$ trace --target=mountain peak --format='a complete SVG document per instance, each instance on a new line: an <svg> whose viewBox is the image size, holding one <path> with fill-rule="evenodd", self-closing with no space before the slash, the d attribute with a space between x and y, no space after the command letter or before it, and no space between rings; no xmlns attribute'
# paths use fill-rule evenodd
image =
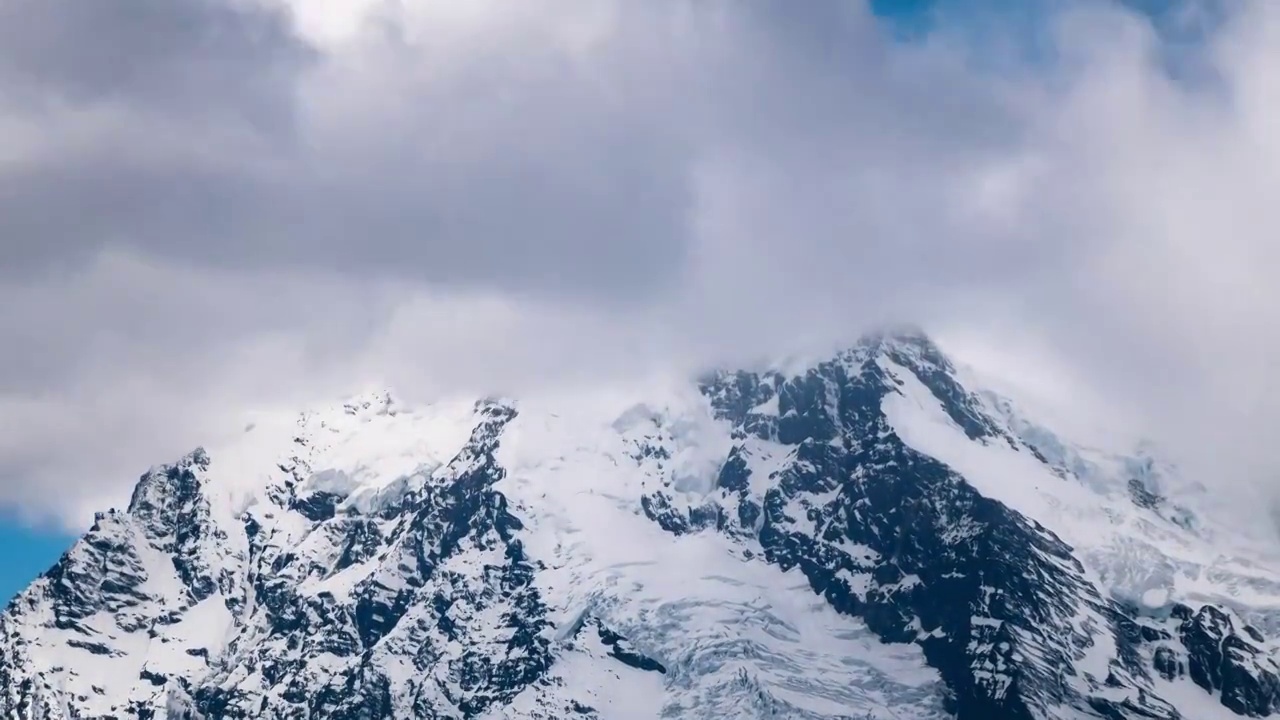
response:
<svg viewBox="0 0 1280 720"><path fill-rule="evenodd" d="M924 364L936 370L950 374L954 374L954 367L951 361L922 328L914 325L898 325L864 334L855 346L855 351L863 355L886 355L899 360L903 364Z"/></svg>
<svg viewBox="0 0 1280 720"><path fill-rule="evenodd" d="M879 342L893 344L932 344L929 336L922 326L912 323L895 323L881 326L863 334L859 340L863 343L872 343Z"/></svg>
<svg viewBox="0 0 1280 720"><path fill-rule="evenodd" d="M710 375L750 372L776 375L787 378L801 376L825 363L837 362L855 366L884 353L895 350L905 357L910 354L944 358L943 354L920 326L912 324L885 325L863 333L852 341L846 340L819 344L805 352L780 355L747 363L740 367L723 367L713 371Z"/></svg>
<svg viewBox="0 0 1280 720"><path fill-rule="evenodd" d="M200 476L209 467L211 460L205 449L200 446L172 464L154 467L141 477L134 489L127 512L145 521L153 520L171 525L177 519L171 516L177 503L190 502L199 492L202 484Z"/></svg>
<svg viewBox="0 0 1280 720"><path fill-rule="evenodd" d="M275 717L299 719L777 717L818 720L853 717L982 720L1144 719L1265 717L1279 706L1280 675L1269 607L1280 606L1280 570L1261 553L1223 560L1172 512L1175 499L1132 489L1150 463L1075 444L960 381L946 357L918 327L883 329L799 373L734 371L657 398L641 388L616 398L457 399L407 407L381 389L276 425L250 427L237 445L194 453L142 475L126 513L106 513L61 561L0 614L0 715L19 718L144 717L161 720ZM226 493L248 488L249 502L225 502Z"/></svg>

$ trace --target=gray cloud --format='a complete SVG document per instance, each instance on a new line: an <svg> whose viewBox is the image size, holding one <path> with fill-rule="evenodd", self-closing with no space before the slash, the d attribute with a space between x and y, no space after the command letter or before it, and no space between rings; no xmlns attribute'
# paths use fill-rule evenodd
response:
<svg viewBox="0 0 1280 720"><path fill-rule="evenodd" d="M205 49L197 32L139 46L157 57L128 55L126 66L169 66L163 51L194 44L199 54L161 76L131 81L118 117L92 115L93 99L77 97L43 136L49 148L4 175L0 193L0 234L16 239L11 272L87 257L103 246L123 247L173 260L245 269L306 267L469 287L492 287L616 302L671 289L665 284L696 242L700 173L726 156L769 166L772 179L810 188L807 213L825 213L838 193L844 216L855 216L874 194L898 193L895 203L925 206L932 200L907 187L885 188L886 166L921 172L932 163L963 163L1006 143L1016 126L989 107L989 89L944 66L947 58L914 57L915 68L889 48L864 10L855 6L793 15L770 3L745 4L741 9L678 3L654 8L621 3L582 40L563 28L565 13L486 21L483 30L456 31L441 19L385 18L305 66L295 62L306 42L277 28L277 14L228 26L217 35L246 35ZM158 99L169 76L186 79L172 94L198 94L201 109L245 107L260 94L279 99L254 108L290 120L246 125L237 118L177 113ZM69 62L55 73L30 73L40 87L109 88L94 63ZM82 33L89 22L64 10L48 35ZM792 241L820 244L827 223L812 223ZM262 25L289 52L259 50ZM165 18L184 29L203 24L197 12ZM112 15L133 32L128 3ZM249 70L258 64L278 82L258 81ZM61 133L89 139L69 146L55 140ZM97 45L131 47L127 34L122 38ZM100 33L112 33L111 23L93 22ZM222 54L252 59L215 62Z"/></svg>
<svg viewBox="0 0 1280 720"><path fill-rule="evenodd" d="M348 47L300 63L307 45L279 23L279 14L202 1L153 6L146 2L118 2L86 11L64 3L41 13L37 36L15 46L8 73L66 104L52 111L52 129L31 131L47 142L0 180L0 234L16 239L11 272L87 257L108 244L185 262L249 269L305 267L461 285L522 286L554 294L584 291L611 295L657 282L687 244L687 157L677 92L655 92L668 73L678 78L683 52L665 57L628 36L584 50L548 41L544 21L493 29L500 53L483 36L442 42L373 24ZM642 33L656 21L628 11L628 33ZM85 138L83 143L61 144L58 133ZM26 104L12 113L35 123Z"/></svg>
<svg viewBox="0 0 1280 720"><path fill-rule="evenodd" d="M0 358L0 503L76 521L120 495L138 470L230 428L247 406L289 406L368 382L387 382L427 395L444 389L486 391L734 361L847 339L869 324L906 318L1005 354L1005 366L1040 364L1039 388L1184 447L1204 444L1193 463L1228 489L1271 487L1266 430L1280 415L1270 364L1280 351L1270 235L1280 224L1267 193L1280 153L1265 73L1280 38L1280 12L1253 6L1234 8L1201 44L1171 48L1143 17L1101 2L1040 21L1060 50L1054 62L1029 66L994 35L979 49L944 30L925 44L895 44L859 4L827 4L799 12L784 3L478 2L389 6L375 1L280 6L201 0L151 6L148 0L113 0L92 7L52 2L24 37L0 43L0 76L23 91L0 103L0 339L21 351ZM75 508L52 499L49 486L78 492ZM1170 67L1195 67L1206 74L1171 78Z"/></svg>
<svg viewBox="0 0 1280 720"><path fill-rule="evenodd" d="M287 115L291 81L310 56L309 48L291 32L286 14L269 8L208 0L105 0L87 5L64 0L42 2L15 0L0 7L0 79L6 87L6 101L42 111L59 102L78 104L119 103L192 117L224 115L274 123Z"/></svg>

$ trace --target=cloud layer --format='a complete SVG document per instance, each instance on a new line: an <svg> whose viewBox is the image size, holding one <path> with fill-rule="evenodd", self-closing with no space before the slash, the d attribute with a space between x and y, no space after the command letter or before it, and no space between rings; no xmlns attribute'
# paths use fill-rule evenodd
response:
<svg viewBox="0 0 1280 720"><path fill-rule="evenodd" d="M942 17L926 39L901 43L862 5L578 0L553 3L218 0L105 0L99 3L11 1L0 11L0 275L0 397L0 505L78 526L91 510L120 501L138 471L231 427L246 407L297 404L377 381L427 394L446 388L513 391L541 383L685 369L838 342L875 323L908 318L1001 358L1007 368L1054 367L1038 388L1181 446L1199 445L1194 470L1246 502L1273 497L1269 433L1280 412L1271 366L1280 355L1280 302L1270 276L1280 260L1280 207L1271 198L1280 164L1279 101L1265 70L1280 61L1280 9L1195 1L1160 19L1102 1L1037 14L1034 31L1050 51L1024 52L1028 25L985 21L978 36Z"/></svg>

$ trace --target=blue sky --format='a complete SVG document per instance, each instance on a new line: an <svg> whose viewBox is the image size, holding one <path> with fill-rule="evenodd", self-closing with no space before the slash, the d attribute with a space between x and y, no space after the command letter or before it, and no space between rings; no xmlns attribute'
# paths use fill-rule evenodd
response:
<svg viewBox="0 0 1280 720"><path fill-rule="evenodd" d="M0 570L0 602L6 601L53 564L71 543L73 539L66 533L55 530L30 528L10 516L0 514Z"/></svg>
<svg viewBox="0 0 1280 720"><path fill-rule="evenodd" d="M1020 60L1042 59L1050 44L1046 34L1051 24L1046 21L1054 12L1084 6L1088 0L869 0L873 11L886 22L898 38L908 40L926 36L935 31L962 38L980 54L990 47L1017 48ZM1188 66L1198 42L1222 20L1226 10L1223 0L1116 0L1120 5L1149 18L1164 42L1162 48L1170 71L1182 74L1194 72L1195 68Z"/></svg>

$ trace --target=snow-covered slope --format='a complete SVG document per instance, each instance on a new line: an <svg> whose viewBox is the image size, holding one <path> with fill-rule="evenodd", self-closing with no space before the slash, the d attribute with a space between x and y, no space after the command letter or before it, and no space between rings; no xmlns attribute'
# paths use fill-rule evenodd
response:
<svg viewBox="0 0 1280 720"><path fill-rule="evenodd" d="M1024 414L1015 402L972 384L921 334L871 336L836 357L800 370L722 373L694 382L405 407L379 393L298 417L261 419L230 447L205 449L143 475L127 510L101 514L85 537L0 615L0 716L26 719L117 718L896 718L1229 718L1280 713L1280 674L1274 641L1280 604L1280 561L1197 512L1199 492L1147 451L1081 443Z"/></svg>

